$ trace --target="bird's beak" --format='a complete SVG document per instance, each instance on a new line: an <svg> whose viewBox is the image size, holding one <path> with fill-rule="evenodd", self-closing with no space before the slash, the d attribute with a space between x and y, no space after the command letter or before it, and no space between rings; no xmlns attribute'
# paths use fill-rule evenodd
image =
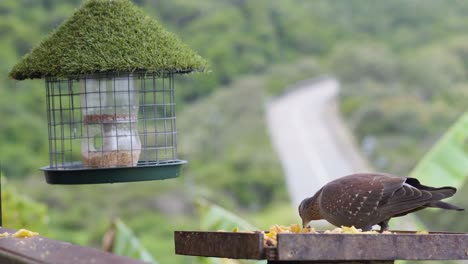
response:
<svg viewBox="0 0 468 264"><path fill-rule="evenodd" d="M306 228L308 225L310 223L303 220L302 224L303 228Z"/></svg>

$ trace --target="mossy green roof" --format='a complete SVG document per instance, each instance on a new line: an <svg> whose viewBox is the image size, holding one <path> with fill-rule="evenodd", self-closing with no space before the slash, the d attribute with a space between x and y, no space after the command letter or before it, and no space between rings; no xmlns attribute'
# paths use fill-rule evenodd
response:
<svg viewBox="0 0 468 264"><path fill-rule="evenodd" d="M186 45L181 42L175 35L163 29L157 21L145 15L141 10L128 0L87 0L79 9L44 40L21 59L13 68L10 73L10 77L19 80L30 78L57 77L63 77L104 72L131 72L135 71L154 72L160 72L164 71L177 72L203 71L206 67L206 61Z"/></svg>

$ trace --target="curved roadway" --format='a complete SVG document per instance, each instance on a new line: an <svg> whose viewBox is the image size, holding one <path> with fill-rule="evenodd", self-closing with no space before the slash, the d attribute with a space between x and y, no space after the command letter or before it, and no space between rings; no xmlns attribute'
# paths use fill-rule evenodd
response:
<svg viewBox="0 0 468 264"><path fill-rule="evenodd" d="M336 106L336 99L339 89L339 83L330 77L317 80L306 80L297 84L284 95L273 100L267 104L267 120L274 147L280 158L287 181L289 193L294 206L298 206L301 200L311 196L326 183L336 178L357 172L368 171L368 166L358 151L346 127L344 126Z"/></svg>

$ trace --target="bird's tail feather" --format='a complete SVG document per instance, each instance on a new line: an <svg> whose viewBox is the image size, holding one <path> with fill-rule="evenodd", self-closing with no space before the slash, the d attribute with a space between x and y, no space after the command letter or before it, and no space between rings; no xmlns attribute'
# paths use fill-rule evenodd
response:
<svg viewBox="0 0 468 264"><path fill-rule="evenodd" d="M430 190L431 194L432 194L434 199L436 200L440 200L451 197L457 192L456 188L452 187L440 187L442 188L437 188L433 190Z"/></svg>
<svg viewBox="0 0 468 264"><path fill-rule="evenodd" d="M445 209L452 210L460 211L464 211L464 208L461 208L451 204L445 202L439 201L432 201L434 202L430 202L427 206L429 207L433 207Z"/></svg>
<svg viewBox="0 0 468 264"><path fill-rule="evenodd" d="M453 187L448 186L436 188L434 187L426 186L422 184L415 178L407 178L406 183L407 183L416 188L421 190L430 191L433 196L434 200L439 200L451 197L457 192L457 189Z"/></svg>

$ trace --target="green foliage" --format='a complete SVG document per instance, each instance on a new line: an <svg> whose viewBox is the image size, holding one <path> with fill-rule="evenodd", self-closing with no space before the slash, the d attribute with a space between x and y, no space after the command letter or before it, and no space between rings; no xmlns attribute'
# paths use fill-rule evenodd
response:
<svg viewBox="0 0 468 264"><path fill-rule="evenodd" d="M403 80L405 82L416 90L419 97L425 101L430 102L440 98L443 90L447 90L450 92L452 85L467 81L467 80L463 63L455 53L451 49L440 46L430 46L428 47L424 47L412 54L407 56L406 60L402 62Z"/></svg>
<svg viewBox="0 0 468 264"><path fill-rule="evenodd" d="M115 237L113 241L113 245L112 252L118 255L125 256L144 261L144 262L156 264L158 263L148 251L142 244L131 229L123 222L119 219L115 219L112 227Z"/></svg>
<svg viewBox="0 0 468 264"><path fill-rule="evenodd" d="M272 150L264 121L263 95L264 79L248 77L242 79L189 107L179 114L178 123L178 147L182 157L190 161L183 173L196 188L211 200L216 200L221 205L229 208L233 205L254 211L274 202L286 199L286 191L281 169Z"/></svg>
<svg viewBox="0 0 468 264"><path fill-rule="evenodd" d="M202 198L198 198L195 202L197 210L197 215L200 220L200 229L206 231L219 231L221 230L229 232L247 231L260 230L251 224L245 219L215 204L209 202ZM213 258L197 257L195 263L212 264L220 264L227 263L225 264L250 263L265 263L262 261L247 261Z"/></svg>
<svg viewBox="0 0 468 264"><path fill-rule="evenodd" d="M20 194L18 190L12 185L7 183L5 178L1 175L1 182L0 186L2 189L1 193L2 211L2 226L13 229L19 229L23 228L44 234L47 230L48 216L47 211L47 207L45 204L34 201L24 194Z"/></svg>
<svg viewBox="0 0 468 264"><path fill-rule="evenodd" d="M41 166L45 165L48 159L48 148L47 141L43 141L47 136L46 124L44 124L40 118L16 106L8 107L5 103L0 106L0 115L9 116L14 118L4 118L0 127L0 141L3 142L0 153L0 169L8 176L26 177L33 168L36 170ZM18 142L28 142L28 145L19 145ZM40 154L37 156L31 155L31 153Z"/></svg>
<svg viewBox="0 0 468 264"><path fill-rule="evenodd" d="M186 257L174 255L173 231L199 229L202 224L192 200L200 195L248 219L253 219L260 226L267 228L277 222L276 218L267 217L274 215L277 204L282 204L281 210L289 210L287 215L281 215L287 219L294 219L296 210L286 206L287 200L286 188L279 164L268 138L265 125L262 121L265 81L270 76L264 76L260 79L248 77L218 91L208 98L196 104L188 106L178 114L179 146L182 155L189 160L180 178L166 181L105 185L67 186L56 186L46 185L41 177L32 177L24 180L23 190L37 199L49 203L50 227L46 236L78 244L97 246L109 224L109 219L116 217L123 219L143 245L161 263L183 263ZM241 228L240 222L235 224Z"/></svg>
<svg viewBox="0 0 468 264"><path fill-rule="evenodd" d="M116 218L125 219L125 223L133 232L147 250L161 263L183 263L184 256L174 257L173 231L192 229L199 224L193 213L193 205L185 193L193 192L183 184L184 177L172 180L122 184L100 185L67 186L47 185L42 177L31 177L20 182L14 181L15 185L21 184L22 191L37 200L48 204L49 208L48 215L50 220L47 232L42 234L50 238L65 241L84 246L100 247L103 234L108 230L111 221Z"/></svg>
<svg viewBox="0 0 468 264"><path fill-rule="evenodd" d="M390 52L386 46L379 44L366 42L368 43L345 43L335 48L330 60L331 65L330 66L334 73L338 75L340 79L344 84L355 83L363 79L376 81L377 82L390 83L396 80L398 71L397 65L395 61L395 56Z"/></svg>
<svg viewBox="0 0 468 264"><path fill-rule="evenodd" d="M200 229L202 230L213 231L222 230L230 232L234 230L260 230L255 227L244 219L225 209L219 206L209 202L203 199L198 199L196 202L197 212L200 219Z"/></svg>
<svg viewBox="0 0 468 264"><path fill-rule="evenodd" d="M443 136L427 154L423 158L409 175L435 186L452 186L459 189L455 197L451 202L463 208L468 208L468 203L466 199L466 194L468 189L468 112L465 112L453 126L449 128ZM460 219L465 212L460 212L452 211L444 213L445 217L438 217L439 212L426 210L419 213L420 219L430 226L431 229L457 231L466 229L466 223L461 223Z"/></svg>
<svg viewBox="0 0 468 264"><path fill-rule="evenodd" d="M459 114L468 95L465 72L468 64L466 48L467 38L463 36L468 22L462 11L467 9L467 3L460 1L448 5L438 0L419 0L371 1L367 0L335 1L322 0L312 1L295 0L289 1L225 1L209 0L193 2L188 0L158 1L137 0L133 2L142 7L146 13L177 34L182 40L208 60L212 71L208 74L183 76L176 83L178 108L201 99L220 87L227 87L241 74L260 74L267 71L276 71L268 83L268 93L274 95L282 92L287 79L309 78L306 71L286 69L276 65L277 70L271 70L270 64L289 64L305 57L312 57L308 65L313 76L317 72L336 74L342 79L359 81L343 82L342 108L347 117L351 118L350 127L364 129L355 133L361 142L367 137L377 139L377 147L370 155L378 169L401 173L407 173L422 154L437 137ZM0 61L0 77L0 105L10 108L15 105L44 125L32 131L46 131L43 82L27 82L13 83L7 79L8 72L19 59L65 19L71 16L82 0L57 0L25 1L3 0L0 7ZM8 159L8 177L17 177L37 173L37 167L48 164L45 151L34 150L18 153L8 148L8 152L1 152L2 160ZM398 122L398 115L394 114L376 122L361 118L367 110L377 109L380 103L389 99L396 101L407 96L413 98L418 110L413 116L417 122ZM387 121L404 129L396 131L392 137L379 134L366 134L368 125L387 127ZM11 119L4 118L0 128L11 134L30 133L13 128ZM407 125L423 131L423 135L405 135ZM10 162L17 156L34 159L35 163ZM18 143L0 135L0 146ZM382 114L390 113L403 104L387 109L379 109ZM11 115L1 108L0 116L6 117ZM47 149L47 141L42 137L42 149ZM402 158L400 153L409 149L410 153ZM118 37L120 33L108 37L105 41ZM115 32L130 28L126 25ZM96 37L107 36L105 31ZM29 146L31 142L27 141L21 145ZM100 21L91 26L98 27ZM416 143L414 137L422 140Z"/></svg>
<svg viewBox="0 0 468 264"><path fill-rule="evenodd" d="M467 1L453 1L450 5L438 0L415 0L373 1L369 0L331 1L326 0L256 1L183 0L163 1L135 0L142 8L209 60L212 71L208 74L185 75L177 79L178 135L180 152L189 162L180 178L168 181L97 186L47 186L41 177L31 177L14 183L24 193L49 206L50 225L46 236L83 245L97 246L111 219L120 216L153 256L163 263L188 263L187 257L174 255L173 231L200 228L200 223L191 199L199 194L266 230L271 224L298 222L296 209L288 205L285 185L279 163L272 150L264 122L263 106L267 96L279 94L287 90L287 84L323 73L336 74L342 81L341 108L367 155L378 170L406 174L446 128L466 107L468 96L468 39L464 37L468 23L466 15ZM13 82L7 79L8 71L22 56L73 12L82 0L53 0L31 1L1 0L0 5L0 76L0 136L0 157L2 169L11 177L38 175L37 167L47 164L47 125L42 81ZM455 217L447 221L446 230L461 231L464 223ZM456 195L454 200L463 206L465 195ZM468 193L468 182L458 192L464 194Z"/></svg>
<svg viewBox="0 0 468 264"><path fill-rule="evenodd" d="M439 230L455 232L466 232L467 228L467 222L462 220L467 218L468 212L468 201L466 195L468 192L468 181L465 180L462 186L458 188L457 194L450 200L450 202L460 207L465 208L465 212L456 212L444 213L442 218L440 212L434 211L421 211L419 215L431 228L435 230Z"/></svg>
<svg viewBox="0 0 468 264"><path fill-rule="evenodd" d="M351 48L344 44L344 48L336 50L332 56L329 64L331 70L336 72L342 81L341 102L341 109L347 118L359 141L363 146L365 153L378 170L391 172L397 174L407 174L418 160L429 148L432 143L466 107L465 103L468 99L466 70L464 64L456 54L463 54L463 50L459 46L462 41L458 41L450 47L437 44L425 45L414 51L398 54L380 45L380 52L376 52L376 44L370 43L361 43L359 47Z"/></svg>
<svg viewBox="0 0 468 264"><path fill-rule="evenodd" d="M412 176L423 180L433 185L462 187L468 177L468 112L465 112L460 118L444 135L431 150L427 153L410 174Z"/></svg>
<svg viewBox="0 0 468 264"><path fill-rule="evenodd" d="M269 68L266 72L265 88L268 95L277 96L291 88L291 85L305 79L307 79L318 76L322 71L319 64L316 59L309 57L310 58L305 58L297 62L295 67L290 67L292 66L283 64L279 65L275 65Z"/></svg>
<svg viewBox="0 0 468 264"><path fill-rule="evenodd" d="M203 59L184 44L174 35L166 31L154 20L145 15L128 0L89 0L50 35L14 66L10 74L12 78L20 80L28 78L41 78L46 76L61 77L110 71L132 71L139 70L151 72L168 71L183 72L206 69L206 63Z"/></svg>

